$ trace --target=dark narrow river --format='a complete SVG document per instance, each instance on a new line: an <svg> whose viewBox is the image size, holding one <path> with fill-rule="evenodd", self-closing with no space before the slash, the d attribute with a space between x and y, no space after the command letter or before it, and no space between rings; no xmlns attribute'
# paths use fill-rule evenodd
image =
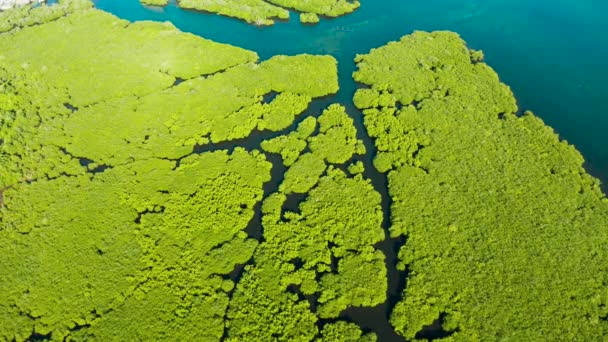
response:
<svg viewBox="0 0 608 342"><path fill-rule="evenodd" d="M608 131L608 117L604 103L608 95L608 68L604 66L608 58L608 21L604 18L608 10L608 3L594 0L475 0L471 1L455 0L361 0L362 7L353 14L333 20L323 20L317 26L304 26L299 23L297 15L293 14L289 22L280 22L271 27L258 28L235 19L181 10L173 4L165 8L145 8L136 0L96 0L97 7L130 21L143 20L169 21L182 30L210 39L256 51L263 60L278 54L292 55L304 53L333 55L339 62L340 92L334 96L317 101L309 111L309 115L318 115L324 107L333 102L343 103L355 121L361 139L365 142L368 153L359 159L367 165L365 175L383 196L384 228L390 227L390 199L388 195L386 177L373 169L373 143L364 130L361 113L353 107L351 99L357 87L351 76L355 68L354 57L417 30L451 30L460 33L471 48L484 50L487 62L513 90L522 109L533 111L558 132L562 138L575 145L587 160L587 169L604 183L608 182L608 152L604 133ZM389 325L387 318L394 303L398 300L406 281L406 274L395 269L396 254L405 239L387 239L377 246L386 254L389 279L388 301L375 308L347 309L340 317L377 333L380 341L401 341ZM250 149L258 147L261 140L277 135L255 133L251 138L217 147L245 146ZM276 188L281 179L282 170L279 158L274 158L273 180L267 185L267 193ZM252 236L261 237L258 214L249 229ZM441 331L427 326L424 337L441 336Z"/></svg>

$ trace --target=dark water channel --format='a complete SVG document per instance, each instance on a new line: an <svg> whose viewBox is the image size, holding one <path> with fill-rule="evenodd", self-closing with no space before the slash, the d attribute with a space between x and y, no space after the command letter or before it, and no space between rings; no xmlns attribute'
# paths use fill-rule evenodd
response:
<svg viewBox="0 0 608 342"><path fill-rule="evenodd" d="M355 69L354 57L417 30L451 30L460 33L472 48L484 50L487 62L513 90L523 109L532 110L564 138L577 147L585 157L589 171L605 182L608 178L608 151L604 132L608 131L608 114L604 103L608 95L608 38L607 1L591 0L400 0L361 0L362 7L353 14L333 20L322 20L320 24L313 26L301 26L295 13L289 22L280 22L271 27L259 28L235 19L181 10L173 4L165 8L147 8L139 4L138 0L95 0L97 7L130 21L141 20L170 21L180 29L217 41L243 47L257 52L262 60L278 54L292 55L301 53L330 54L338 59L341 90L335 101L350 104L356 85L350 76Z"/></svg>
<svg viewBox="0 0 608 342"><path fill-rule="evenodd" d="M324 20L316 26L301 26L295 13L288 22L280 22L271 27L259 28L234 19L182 10L172 4L165 8L146 8L134 0L95 0L97 7L130 21L143 20L170 21L180 29L217 41L243 47L257 52L262 60L278 54L294 55L302 53L331 54L339 61L340 90L338 94L314 102L307 114L317 116L330 104L338 102L346 106L368 151L365 156L357 157L367 166L364 175L383 196L384 229L390 226L390 198L388 194L386 176L378 173L373 167L373 143L364 130L362 115L352 104L352 97L357 87L351 76L355 68L354 57L417 30L450 30L459 32L472 48L484 50L487 63L497 71L503 81L511 86L523 109L532 110L559 133L561 137L576 145L586 158L588 171L606 183L608 179L608 151L604 132L608 131L608 117L604 103L608 95L608 67L604 66L608 58L608 21L604 18L608 10L608 2L592 0L468 0L361 0L363 6L352 15L332 20ZM386 240L376 246L386 254L389 287L387 302L373 308L351 308L344 311L339 318L359 324L366 331L376 331L380 341L403 341L389 325L388 316L406 284L406 272L395 269L398 250L405 242L404 238L390 239L387 232ZM259 132L244 140L194 149L198 153L213 149L231 149L239 145L249 149L259 148L260 142L282 133ZM278 157L271 157L273 178L265 187L265 196L277 190L285 170ZM448 332L441 331L441 319L423 329L417 337L430 339L447 336ZM253 238L263 240L259 207L247 231ZM285 206L294 211L302 199L293 197ZM305 116L301 116L288 130L293 130Z"/></svg>

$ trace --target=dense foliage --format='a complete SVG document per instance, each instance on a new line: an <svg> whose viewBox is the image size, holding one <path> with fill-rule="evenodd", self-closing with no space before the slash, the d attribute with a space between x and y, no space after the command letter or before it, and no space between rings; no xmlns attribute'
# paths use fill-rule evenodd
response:
<svg viewBox="0 0 608 342"><path fill-rule="evenodd" d="M454 340L599 340L607 334L608 298L606 294L608 263L608 201L600 191L598 181L584 172L582 156L531 113L520 115L511 91L483 61L483 53L469 50L456 34L448 32L417 32L357 58L359 69L354 75L355 80L372 87L358 90L353 101L363 110L366 128L375 141L378 152L374 162L379 171L388 172L389 190L392 199L391 236L407 235L407 242L400 252L401 268L407 270L408 278L403 297L393 311L391 321L398 332L408 339L414 338L422 328L438 321Z"/></svg>
<svg viewBox="0 0 608 342"><path fill-rule="evenodd" d="M315 13L301 13L300 16L300 21L301 23L310 24L315 24L319 22L320 22L320 20L319 16Z"/></svg>
<svg viewBox="0 0 608 342"><path fill-rule="evenodd" d="M205 0L183 0L179 2L179 6L186 9L193 9L222 15L237 18L245 21L251 24L260 25L273 25L276 18L283 20L289 19L289 10L274 5L264 0L213 0L209 1Z"/></svg>
<svg viewBox="0 0 608 342"><path fill-rule="evenodd" d="M0 33L9 31L16 28L20 28L37 25L58 19L72 12L93 7L92 4L89 0L59 0L55 6L36 6L32 4L24 6L17 7L9 11L0 11Z"/></svg>
<svg viewBox="0 0 608 342"><path fill-rule="evenodd" d="M367 178L363 155L373 153L376 170L387 174L391 204L391 236L406 241L399 253L399 268L407 273L406 286L390 317L395 330L407 340L424 338L424 331L439 324L451 340L602 340L607 333L608 203L595 180L584 171L582 156L531 113L520 115L512 92L484 62L482 52L470 50L456 34L448 32L417 32L357 58L356 80L364 85L353 97L377 151L367 151L345 106L333 103L319 114L302 117L313 100L338 92L336 60L329 56L277 56L261 62L253 52L183 33L168 23L130 23L94 9L88 0L65 0L54 6L26 7L0 13L0 267L0 340L155 341L376 341L376 335L347 320L345 309L375 307L386 302L389 258L377 247L386 239L382 196ZM283 6L303 11L302 21L314 21L320 15L340 15L355 9L359 2L338 0L250 0L238 2L253 21L289 15ZM217 13L231 1L206 1Z"/></svg>
<svg viewBox="0 0 608 342"><path fill-rule="evenodd" d="M359 8L360 4L359 0L309 0L305 1L297 0L265 0L271 3L287 8L291 8L304 13L311 13L331 17L336 17L350 13Z"/></svg>
<svg viewBox="0 0 608 342"><path fill-rule="evenodd" d="M288 9L292 9L301 12L301 22L313 24L319 22L319 15L330 17L336 17L350 13L356 10L360 5L359 1L343 0L308 0L304 1L298 0L179 0L178 5L182 8L203 11L240 19L252 24L259 25L270 25L274 24L275 19L285 20L289 20L289 13ZM169 0L140 0L144 5L159 6L164 6L168 4Z"/></svg>
<svg viewBox="0 0 608 342"><path fill-rule="evenodd" d="M170 25L150 22L129 23L99 11L85 10L45 24L18 30L0 36L0 45L5 47L0 54L0 65L6 73L4 87L20 88L10 91L8 103L14 110L3 118L4 135L0 158L7 167L0 171L0 188L25 180L69 174L82 171L61 161L75 156L93 161L90 168L123 164L135 158L162 158L177 159L191 153L195 146L247 137L253 130L280 130L289 126L296 116L306 109L312 98L323 96L338 91L336 62L332 57L303 55L291 57L278 56L259 64L255 53L182 33ZM279 92L272 102L264 103L263 94Z"/></svg>
<svg viewBox="0 0 608 342"><path fill-rule="evenodd" d="M37 181L17 186L5 192L5 206L2 210L0 239L3 279L0 283L0 336L4 339L24 340L34 332L59 340L68 335L76 339L117 340L157 340L169 337L188 341L202 336L215 341L223 334L224 314L233 282L228 276L236 265L247 261L258 243L243 232L254 213L252 209L262 195L262 183L269 179L271 165L259 154L236 150L232 154L222 151L187 157L177 168L175 162L157 159L147 159L116 167L94 175L84 175Z"/></svg>
<svg viewBox="0 0 608 342"><path fill-rule="evenodd" d="M165 6L169 4L169 0L140 0L141 3L145 5L152 6Z"/></svg>
<svg viewBox="0 0 608 342"><path fill-rule="evenodd" d="M256 206L262 201L264 184L270 180L272 166L260 152L236 147L216 151L215 144L246 137L253 131L278 131L287 128L312 100L338 91L336 61L330 57L302 55L290 57L278 56L258 64L255 53L179 32L172 25L147 22L129 23L84 5L69 7L74 2L63 2L64 13L33 26L19 25L0 37L0 213L0 340L54 339L115 341L150 340L220 340L229 324L233 335L239 335L237 314L233 325L225 315L242 265L254 263L252 257L272 248L268 245L256 253L260 242L248 234ZM365 246L365 262L378 269L373 278L380 286L361 300L342 288L356 273L365 271L352 265L364 259L348 249L344 227L336 223L335 232L325 237L320 217L304 220L323 240L332 241L342 269L321 273L328 260L309 261L306 271L286 275L280 282L298 284L298 275L317 288L325 316L334 316L347 305L369 305L383 301L385 284L382 257L369 245L378 240L379 195L359 176L354 180L336 170L325 174L326 163L346 162L355 151L362 151L350 119L341 107L332 107L320 119L306 118L298 134L304 139L318 131L309 141L312 147L318 139L335 139L343 148L331 152L318 145L311 152L322 164L323 185L310 184L312 196L345 211L338 196L340 187L362 189L366 192L354 198L369 229L376 229L375 237L357 242ZM371 337L352 324L337 321L323 326L317 337L328 341L343 333L352 340ZM274 263L261 257L255 263L256 270L272 271ZM296 304L317 322L317 314L303 303ZM30 12L19 10L5 14L13 19ZM295 245L290 253L311 253ZM316 326L306 332L310 339L316 335ZM280 223L269 218L269 231ZM297 233L295 219L292 226L283 226ZM312 269L319 269L319 283L313 279L316 274ZM292 173L293 183L300 181L297 173ZM326 258L330 249L317 251ZM266 94L277 95L265 101ZM43 6L40 11L55 11Z"/></svg>
<svg viewBox="0 0 608 342"><path fill-rule="evenodd" d="M375 306L385 301L387 288L384 254L373 246L385 238L381 225L383 216L380 205L381 198L370 183L360 175L352 176L337 168L365 150L357 139L353 121L342 106L332 105L318 118L318 133L311 136L315 123L314 118L308 118L300 124L297 131L264 143L265 147L281 154L280 144L298 139L305 144L289 154L290 165L278 190L267 197L262 206L264 240L254 254L255 264L246 266L244 274L236 289L227 314L229 320L228 333L229 341L257 340L268 341L274 338L287 341L309 341L319 335L320 319L335 319L347 307ZM375 340L375 335L363 335L354 324L323 325L322 340L333 341L360 341ZM284 208L287 202L292 202L294 194L307 194L295 211ZM303 152L307 144L311 152Z"/></svg>

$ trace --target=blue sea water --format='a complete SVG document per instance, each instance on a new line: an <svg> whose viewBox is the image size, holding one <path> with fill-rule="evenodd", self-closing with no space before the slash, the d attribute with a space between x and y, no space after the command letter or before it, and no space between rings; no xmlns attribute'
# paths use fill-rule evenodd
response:
<svg viewBox="0 0 608 342"><path fill-rule="evenodd" d="M164 8L146 8L136 0L95 0L97 7L130 21L143 20L169 21L182 30L214 40L239 46L256 51L263 60L277 54L293 55L301 53L330 54L338 58L341 90L335 100L349 104L356 87L350 75L355 70L354 57L417 30L450 30L458 32L468 43L471 48L484 50L487 63L497 71L503 82L510 85L519 101L521 109L533 111L558 132L562 138L575 145L587 160L587 169L604 183L608 183L608 148L605 134L608 130L608 64L608 1L600 0L368 0L362 0L361 8L354 13L337 19L325 20L314 26L306 26L299 23L297 13L293 13L289 22L280 22L270 27L256 27L235 19L209 14L181 10L174 3Z"/></svg>

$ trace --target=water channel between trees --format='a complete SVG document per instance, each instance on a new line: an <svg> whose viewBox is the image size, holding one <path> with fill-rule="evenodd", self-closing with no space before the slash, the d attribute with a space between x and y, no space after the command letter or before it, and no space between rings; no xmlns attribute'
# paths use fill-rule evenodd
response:
<svg viewBox="0 0 608 342"><path fill-rule="evenodd" d="M382 1L362 0L362 7L353 14L333 20L322 19L316 26L301 25L295 12L288 22L280 22L270 27L256 27L237 20L214 15L181 10L173 3L165 8L146 8L136 0L96 0L96 6L127 20L170 21L180 29L212 40L253 50L264 60L278 54L294 55L304 53L333 55L339 62L340 91L335 95L313 102L306 115L300 116L288 130L292 130L307 115L318 116L330 103L342 103L355 120L358 136L366 144L367 154L359 158L366 167L365 175L381 194L385 229L390 225L390 198L387 194L387 178L373 168L374 146L363 125L362 114L352 104L352 97L358 86L351 77L355 68L354 57L417 30L451 30L460 33L472 48L484 50L487 62L513 90L523 110L531 110L584 154L589 172L606 183L608 179L608 150L604 149L605 143L604 132L608 130L608 122L603 103L608 93L605 81L608 77L608 69L601 66L608 57L608 38L602 34L608 26L601 16L608 10L608 6L591 0L573 1L466 1L449 0L427 1L386 0ZM342 313L341 318L354 322L366 330L376 332L380 341L401 341L388 322L388 316L393 305L398 301L406 282L406 274L395 269L397 249L405 242L401 239L390 239L387 232L387 239L376 246L386 254L389 286L387 302L374 308L351 308ZM242 146L248 149L258 149L261 141L282 134L258 132L246 139L207 148L231 148ZM278 158L269 158L273 165L273 180L265 186L266 195L277 189L284 170ZM442 337L446 332L441 331L439 322L420 331L424 338ZM248 230L251 236L261 238L261 223L259 208ZM290 198L285 206L295 210L301 198Z"/></svg>

